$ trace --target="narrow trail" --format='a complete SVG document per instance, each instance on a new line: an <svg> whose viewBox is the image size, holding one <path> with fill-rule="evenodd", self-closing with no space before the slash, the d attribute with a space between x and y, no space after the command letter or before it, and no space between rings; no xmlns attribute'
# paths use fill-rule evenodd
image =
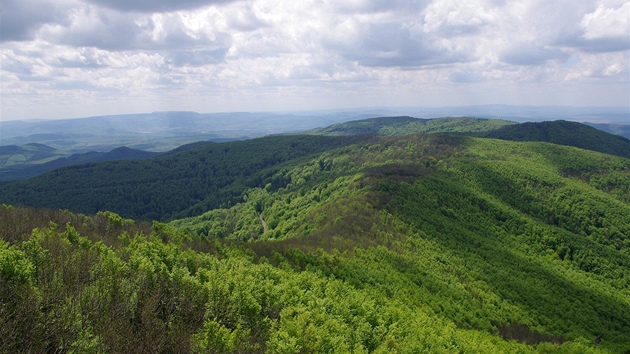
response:
<svg viewBox="0 0 630 354"><path fill-rule="evenodd" d="M261 223L263 227L263 233L264 235L267 231L267 227L266 222L263 218L261 213L258 214L258 215L261 221Z"/></svg>

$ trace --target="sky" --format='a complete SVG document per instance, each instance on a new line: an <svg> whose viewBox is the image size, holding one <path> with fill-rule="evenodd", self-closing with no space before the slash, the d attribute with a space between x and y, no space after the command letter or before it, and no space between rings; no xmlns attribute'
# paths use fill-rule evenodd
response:
<svg viewBox="0 0 630 354"><path fill-rule="evenodd" d="M65 118L159 111L183 110L204 113L238 111L276 111L398 106L428 106L435 107L492 104L630 107L630 0L617 0L237 0L1 0L0 5L0 120Z"/></svg>

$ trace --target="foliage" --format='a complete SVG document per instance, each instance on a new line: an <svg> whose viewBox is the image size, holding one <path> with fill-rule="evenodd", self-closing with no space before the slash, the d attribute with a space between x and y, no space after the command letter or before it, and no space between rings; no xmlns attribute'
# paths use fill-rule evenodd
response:
<svg viewBox="0 0 630 354"><path fill-rule="evenodd" d="M223 206L230 206L239 201L244 187L258 186L266 170L287 161L352 143L355 139L323 137L279 136L220 144L208 143L198 147L172 153L154 159L109 162L97 164L82 164L56 170L29 180L0 185L0 200L5 203L51 208L62 208L89 214L109 210L126 217L145 220L164 220L199 214L205 211Z"/></svg>
<svg viewBox="0 0 630 354"><path fill-rule="evenodd" d="M368 145L354 145L351 150L330 151L282 174L300 182L277 190L250 189L247 200L232 208L211 211L201 216L174 221L173 225L207 237L255 241L246 244L260 256L271 260L278 251L298 270L315 269L359 287L379 287L392 297L402 288L400 300L441 314L460 327L486 331L529 342L569 342L594 339L598 334L622 347L629 344L624 335L630 328L630 256L628 235L630 231L630 162L626 159L551 144L506 142L497 140L408 136L404 138L383 138ZM344 251L342 260L329 265L308 253ZM261 215L266 221L266 231L261 226ZM329 173L317 166L329 166ZM353 262L345 268L342 262Z"/></svg>
<svg viewBox="0 0 630 354"><path fill-rule="evenodd" d="M557 121L549 121L537 123L524 123L516 125L505 126L483 135L485 137L516 141L540 141L569 146L573 146L614 155L623 157L630 158L630 140L624 137L602 131L587 125L568 121L561 120Z"/></svg>
<svg viewBox="0 0 630 354"><path fill-rule="evenodd" d="M317 129L307 132L311 134L335 136L346 135L374 134L387 135L405 135L421 133L428 133L475 134L484 133L515 124L515 123L503 120L466 117L452 117L429 119L421 119L403 116L404 117L386 117L365 119L335 124L325 128Z"/></svg>
<svg viewBox="0 0 630 354"><path fill-rule="evenodd" d="M369 134L394 135L447 132L455 134L496 137L512 140L540 140L575 146L628 157L630 142L623 138L602 132L582 124L560 121L554 122L517 124L496 119L460 118L418 119L407 117L387 117L349 122L310 132L321 136L277 136L227 143L198 143L176 149L162 156L150 159L76 165L56 170L26 181L0 184L0 200L5 203L51 208L65 208L76 212L91 213L108 210L133 219L168 221L201 214L209 210L230 207L242 201L247 188L264 188L271 182L271 191L286 187L287 183L294 183L278 173L301 165L306 158L345 146L359 145L363 150L377 138ZM331 171L331 160L320 159L320 170ZM119 154L112 154L111 159L120 158ZM121 154L126 156L131 153L125 149ZM322 135L345 135L335 137Z"/></svg>
<svg viewBox="0 0 630 354"><path fill-rule="evenodd" d="M238 247L216 244L211 252L198 252L191 249L192 240L178 244L170 241L182 238L177 230L163 226L150 234L120 235L125 241L114 248L79 234L72 224L62 227L52 224L48 228L35 229L25 241L16 244L0 243L0 260L3 291L0 296L1 331L0 348L3 352L63 351L67 352L232 352L236 353L277 352L408 352L431 349L446 351L456 348L491 348L499 351L514 348L531 351L526 345L503 341L488 333L459 329L434 314L389 298L378 291L358 288L315 270L295 271L285 260L276 266L264 261L254 262L253 255ZM321 253L321 259L326 263L335 261L338 257ZM18 212L17 207L4 212ZM284 258L278 254L276 260Z"/></svg>
<svg viewBox="0 0 630 354"><path fill-rule="evenodd" d="M315 152L306 141L299 159L288 157L268 168L250 172L252 184L240 184L239 199L197 216L149 225L106 210L93 216L4 205L0 210L0 352L172 352L295 353L344 352L396 353L426 352L613 353L630 351L630 306L630 160L609 155L554 144L434 135L414 135L398 137L363 137ZM178 158L198 151L194 147L170 156ZM222 144L212 144L213 149L226 147Z"/></svg>

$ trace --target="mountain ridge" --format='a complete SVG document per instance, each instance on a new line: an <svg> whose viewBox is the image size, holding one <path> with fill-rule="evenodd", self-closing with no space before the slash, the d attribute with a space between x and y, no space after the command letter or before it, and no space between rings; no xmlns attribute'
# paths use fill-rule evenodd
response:
<svg viewBox="0 0 630 354"><path fill-rule="evenodd" d="M114 211L126 217L163 220L188 216L240 200L242 186L255 186L275 171L265 167L281 168L282 163L289 163L292 159L363 141L378 140L376 133L394 136L402 136L410 133L444 131L450 133L483 136L489 136L498 131L505 138L512 136L511 129L521 132L524 126L528 132L532 126L537 133L551 131L546 138L553 137L558 142L586 148L630 156L630 141L578 123L556 121L552 122L515 124L509 122L475 118L448 118L425 120L403 117L388 117L349 122L314 131L309 135L281 135L227 143L197 143L181 147L154 159L114 162L102 164L76 165L53 171L30 180L0 185L0 197L11 203L63 208L90 213L105 209ZM103 181L100 176L114 174L116 182ZM37 197L35 189L48 193L46 198ZM543 140L541 136L528 134L526 139ZM170 190L162 188L165 183L174 184ZM58 184L73 189L59 189ZM93 192L99 188L104 188L98 193ZM209 198L214 194L222 197ZM172 208L176 203L180 207Z"/></svg>
<svg viewBox="0 0 630 354"><path fill-rule="evenodd" d="M630 158L630 139L615 134L607 133L593 127L579 123L560 120L551 122L528 122L515 125L501 127L482 136L485 137L516 141L540 141L549 142L562 145L573 146L590 150L602 152L624 157Z"/></svg>

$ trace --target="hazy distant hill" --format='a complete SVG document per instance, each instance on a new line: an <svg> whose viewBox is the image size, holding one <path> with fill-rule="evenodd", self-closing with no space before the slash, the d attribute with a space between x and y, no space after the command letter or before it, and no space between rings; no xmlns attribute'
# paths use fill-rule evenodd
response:
<svg viewBox="0 0 630 354"><path fill-rule="evenodd" d="M588 125L603 131L613 134L619 135L628 139L630 139L630 118L626 124L611 124L595 123L585 122L584 124Z"/></svg>
<svg viewBox="0 0 630 354"><path fill-rule="evenodd" d="M158 153L133 149L126 147L120 147L107 152L91 152L80 154L74 154L64 157L64 152L40 144L39 149L42 151L22 163L16 164L5 163L0 165L0 181L18 180L30 178L55 169L85 163L92 163L108 161L140 159L144 159L156 156ZM20 153L23 157L32 151L24 147L4 146L0 148L1 157L7 155L9 151L14 151L13 158ZM48 162L42 162L42 157ZM26 147L36 145L30 144ZM39 156L41 159L34 159Z"/></svg>
<svg viewBox="0 0 630 354"><path fill-rule="evenodd" d="M389 116L409 116L428 119L438 117L474 117L499 119L519 122L563 119L573 121L597 123L600 129L617 134L627 134L627 127L630 123L630 113L626 107L586 107L482 105L478 106L444 107L385 107L289 112L236 112L214 113L178 112L160 112L91 117L72 119L28 121L0 121L0 145L23 145L29 143L39 143L75 153L94 151L108 151L119 146L124 146L147 151L168 151L182 145L202 140L219 142L256 137L273 134L301 131L325 127L333 124L362 119Z"/></svg>
<svg viewBox="0 0 630 354"><path fill-rule="evenodd" d="M282 163L320 152L351 144L360 138L312 136L274 136L223 143L199 143L190 148L149 159L105 162L75 165L55 170L25 181L18 181L0 186L0 201L4 203L31 205L41 207L63 208L88 213L94 213L100 210L111 210L127 217L162 220L171 219L179 215L194 215L209 208L214 208L240 200L243 187L259 184L268 169L278 169ZM272 183L287 183L283 180Z"/></svg>
<svg viewBox="0 0 630 354"><path fill-rule="evenodd" d="M346 114L313 116L293 114L257 113L242 112L203 114L192 112L154 112L145 114L135 114L43 121L16 121L0 122L0 142L4 145L21 145L33 142L45 144L60 149L72 150L76 152L107 151L119 146L123 146L150 151L167 151L185 144L203 140L217 141L238 140L279 133L294 132L320 127L345 120L349 120L354 118Z"/></svg>
<svg viewBox="0 0 630 354"><path fill-rule="evenodd" d="M63 156L63 152L57 151L57 149L41 144L32 143L21 146L10 145L4 146L0 146L0 167L27 164L33 164L40 163Z"/></svg>

